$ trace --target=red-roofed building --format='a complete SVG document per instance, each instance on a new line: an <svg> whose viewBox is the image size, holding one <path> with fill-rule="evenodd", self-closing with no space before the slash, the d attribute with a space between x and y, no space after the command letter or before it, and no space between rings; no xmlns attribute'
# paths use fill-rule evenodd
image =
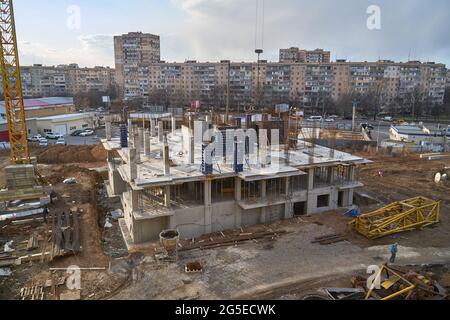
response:
<svg viewBox="0 0 450 320"><path fill-rule="evenodd" d="M28 99L24 99L24 103L26 118L34 118L54 116L68 114L75 112L75 108L74 101L72 97L49 97L51 98ZM6 115L5 102L1 100L0 105L0 120L6 120Z"/></svg>

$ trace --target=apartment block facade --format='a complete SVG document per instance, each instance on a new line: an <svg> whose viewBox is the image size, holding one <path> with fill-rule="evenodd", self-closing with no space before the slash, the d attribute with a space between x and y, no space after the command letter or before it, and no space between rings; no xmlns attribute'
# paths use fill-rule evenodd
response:
<svg viewBox="0 0 450 320"><path fill-rule="evenodd" d="M388 105L404 99L418 89L432 104L443 104L447 81L447 70L444 64L414 62L398 63L388 60L382 60L375 62L348 62L344 60L330 61L330 52L320 49L309 51L294 47L280 50L280 62L268 62L263 60L259 63L222 61L218 62L207 62L187 61L183 63L166 63L161 61L159 36L137 32L115 37L116 80L120 91L125 99L140 98L148 99L162 91L178 103L187 105L194 100L201 100L207 104L215 106L224 104L229 81L232 107L239 108L258 103L270 107L277 103L293 103L303 106L315 106L327 99L338 100L346 94L353 93L365 94L371 92L379 96L383 105Z"/></svg>
<svg viewBox="0 0 450 320"><path fill-rule="evenodd" d="M142 95L142 85L146 84L141 82L142 78L147 77L149 71L148 67L152 64L160 62L160 37L157 35L139 32L130 33L114 37L115 62L116 70L116 81L119 88L120 95L126 98L131 98Z"/></svg>
<svg viewBox="0 0 450 320"><path fill-rule="evenodd" d="M322 49L308 50L300 49L297 47L293 47L286 49L280 49L279 62L282 63L331 63L331 55L330 51L326 51Z"/></svg>
<svg viewBox="0 0 450 320"><path fill-rule="evenodd" d="M138 75L131 91L127 81L125 85L126 97L139 97L148 98L154 91L163 89L170 95L182 96L185 103L199 99L213 105L224 97L228 83L228 68L230 68L230 92L233 107L244 107L254 102L259 88L261 103L268 106L278 103L297 103L303 106L313 106L324 99L331 99L336 101L343 96L352 92L363 94L373 92L380 96L383 104L387 105L400 99L404 99L416 90L420 90L433 104L443 104L447 78L447 71L444 65L418 62L398 63L388 61L370 62L297 63L273 63L262 61L259 66L255 63L229 63L225 61L214 63L199 63L195 61L188 61L184 63L156 63L138 67Z"/></svg>
<svg viewBox="0 0 450 320"><path fill-rule="evenodd" d="M52 66L45 66L37 64L32 66L25 66L21 67L21 73L23 92L24 96L32 98L37 97L62 96L71 96L82 93L86 93L92 91L107 92L111 87L115 86L115 70L108 67L81 68L76 64Z"/></svg>

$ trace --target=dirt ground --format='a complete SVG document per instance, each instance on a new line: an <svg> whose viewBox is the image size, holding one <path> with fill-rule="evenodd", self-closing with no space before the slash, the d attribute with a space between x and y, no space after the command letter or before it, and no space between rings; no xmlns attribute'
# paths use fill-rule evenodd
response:
<svg viewBox="0 0 450 320"><path fill-rule="evenodd" d="M314 221L333 228L338 233L346 234L350 241L363 247L371 246L375 243L382 245L397 242L401 245L419 247L448 247L450 243L450 181L439 184L434 183L434 175L438 172L442 172L443 168L450 166L450 159L433 161L425 160L414 154L400 157L395 157L383 155L371 156L360 152L359 156L365 157L374 162L359 169L357 179L365 185L358 192L377 200L372 203L359 203L362 212L366 213L391 203L419 196L424 196L431 199L441 201L441 223L437 226L423 229L420 233L416 231L394 235L373 241L362 237L351 230L344 222L350 222L351 218L344 217L345 210L325 214L313 217ZM383 177L378 176L379 171L383 171Z"/></svg>
<svg viewBox="0 0 450 320"><path fill-rule="evenodd" d="M37 157L40 171L52 186L59 199L50 208L50 212L63 212L75 207L82 209L81 222L81 238L82 252L76 256L65 257L50 263L39 263L27 264L14 268L12 277L0 278L0 299L18 299L18 293L23 286L44 282L56 274L49 273L49 268L64 268L74 265L84 268L100 267L106 270L82 272L81 299L203 299L246 298L297 299L303 294L325 286L349 286L349 277L362 270L363 265L382 262L390 244L398 242L402 252L400 264L423 263L429 260L446 264L450 253L450 184L436 185L433 180L434 174L450 164L450 160L442 161L421 160L417 155L393 156L358 154L374 162L359 169L358 178L366 186L359 191L358 204L364 213L393 202L422 195L442 202L441 223L432 228L395 235L371 241L357 234L348 227L349 218L344 216L345 209L318 215L247 228L244 232L255 232L267 229L288 231L276 239L250 242L240 246L207 250L195 250L182 253L177 263L162 263L155 260L153 248L129 255L125 254L117 222L113 222L113 229L104 229L105 214L120 205L105 198L103 184L108 174L97 169L105 167L106 152L99 146L57 147L45 151L33 150L33 155ZM0 239L13 239L18 242L27 240L32 231L44 232L45 228L41 222L23 226L9 226L0 230ZM333 233L343 234L349 241L327 246L311 244L313 238ZM205 270L203 274L185 275L184 264L197 259L204 263ZM0 172L9 164L8 154L3 152L0 156ZM72 185L62 184L63 180L73 176L78 182ZM447 283L449 275L447 270L442 276ZM221 237L214 233L203 238ZM0 173L0 184L4 181L4 175ZM329 263L335 264L330 272ZM64 272L55 273L59 276L64 276ZM378 174L381 169L383 177Z"/></svg>
<svg viewBox="0 0 450 320"><path fill-rule="evenodd" d="M107 297L124 283L128 279L128 274L113 274L108 271L111 259L104 253L102 239L105 209L101 204L105 202L102 198L102 185L108 174L89 169L102 167L106 165L106 151L100 146L83 146L63 147L59 146L50 148L46 151L32 150L32 156L36 156L38 160L38 169L46 181L51 184L58 200L49 206L50 214L58 212L66 212L73 208L81 209L80 223L81 229L80 233L82 252L74 256L70 256L58 259L48 263L37 263L22 265L13 269L14 277L0 278L0 299L15 299L21 287L28 286L32 284L41 284L52 277L49 268L66 268L70 266L77 266L81 268L105 268L105 271L82 272L82 283L81 298L86 299L101 299ZM0 239L12 239L17 243L28 239L33 231L37 231L40 235L44 234L46 228L42 222L36 222L30 225L14 226L10 225L0 231ZM2 154L0 165L0 171L9 164L8 154ZM69 185L63 183L64 179L75 177L77 183ZM65 272L56 271L57 276L64 276ZM73 159L78 162L71 161L70 155L74 155Z"/></svg>

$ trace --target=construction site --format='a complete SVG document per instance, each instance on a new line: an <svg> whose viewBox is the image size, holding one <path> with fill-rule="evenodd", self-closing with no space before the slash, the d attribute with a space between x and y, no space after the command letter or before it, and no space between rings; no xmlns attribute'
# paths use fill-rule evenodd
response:
<svg viewBox="0 0 450 320"><path fill-rule="evenodd" d="M175 114L169 111L108 113L105 118L105 138L95 145L55 145L43 150L28 143L12 2L0 0L0 15L2 75L11 150L0 152L0 300L363 300L448 300L450 285L450 153L418 154L405 149L379 148L366 131L355 126L355 114L351 130L307 124L296 109L260 111L255 108L242 112L229 112L229 100L225 113L212 110L188 110Z"/></svg>

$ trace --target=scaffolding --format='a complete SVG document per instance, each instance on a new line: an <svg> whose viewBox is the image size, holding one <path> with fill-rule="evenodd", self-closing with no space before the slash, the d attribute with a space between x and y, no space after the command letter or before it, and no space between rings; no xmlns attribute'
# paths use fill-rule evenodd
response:
<svg viewBox="0 0 450 320"><path fill-rule="evenodd" d="M419 196L408 200L397 202L373 212L362 215L351 222L350 225L361 234L370 239L377 239L389 235L406 231L410 231L423 228L440 222L440 212L441 202L431 200L427 198Z"/></svg>

